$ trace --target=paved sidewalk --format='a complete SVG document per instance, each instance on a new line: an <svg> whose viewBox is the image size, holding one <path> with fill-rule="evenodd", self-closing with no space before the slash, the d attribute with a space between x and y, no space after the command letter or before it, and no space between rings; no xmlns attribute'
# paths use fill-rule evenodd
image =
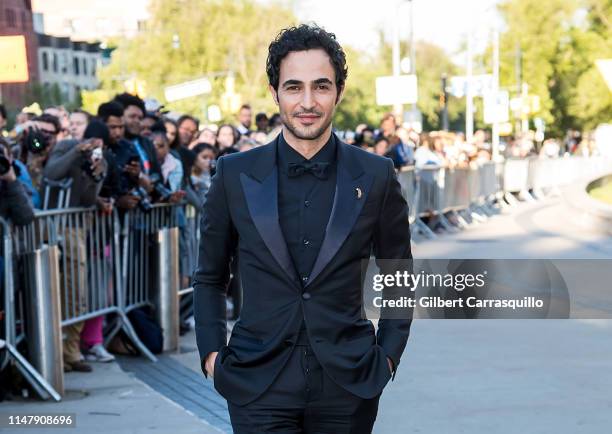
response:
<svg viewBox="0 0 612 434"><path fill-rule="evenodd" d="M423 320L414 322L410 339L395 381L388 384L382 397L374 434L435 433L462 433L513 434L517 432L563 434L608 432L612 422L612 378L609 368L612 364L612 321L546 320ZM164 354L156 364L137 358L120 357L119 363L94 364L94 374L66 373L67 395L63 402L0 402L0 413L73 412L77 414L77 429L48 429L34 431L45 433L139 433L152 432L176 434L193 433L232 433L224 402L201 372L194 331L181 337L179 352ZM586 230L578 225L572 212L560 198L551 198L531 204L524 204L463 232L415 244L412 253L419 258L612 258L612 238Z"/></svg>
<svg viewBox="0 0 612 434"><path fill-rule="evenodd" d="M97 363L91 365L95 368L92 373L66 373L65 378L66 397L60 402L46 401L5 401L0 404L0 414L17 413L21 414L60 413L76 413L76 428L56 428L24 430L30 432L56 434L64 432L75 434L79 433L88 434L107 433L120 434L161 433L184 434L220 434L219 430L151 388L131 374L122 370L117 362L103 364Z"/></svg>

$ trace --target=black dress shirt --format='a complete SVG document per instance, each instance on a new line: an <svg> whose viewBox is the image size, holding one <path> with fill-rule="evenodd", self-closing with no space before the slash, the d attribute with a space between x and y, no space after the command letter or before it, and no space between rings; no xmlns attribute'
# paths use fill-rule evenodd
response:
<svg viewBox="0 0 612 434"><path fill-rule="evenodd" d="M331 135L329 141L308 161L287 143L281 133L279 138L277 151L278 171L278 202L279 222L295 268L302 284L306 284L317 257L323 241L327 224L330 216L334 200L336 184L336 150L335 135ZM306 161L328 163L327 178L321 179L309 172L293 177L288 176L288 168L290 163L301 163Z"/></svg>

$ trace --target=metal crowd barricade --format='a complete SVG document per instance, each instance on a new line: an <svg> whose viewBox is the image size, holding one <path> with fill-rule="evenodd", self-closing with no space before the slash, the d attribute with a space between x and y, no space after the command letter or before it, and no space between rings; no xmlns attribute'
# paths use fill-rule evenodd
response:
<svg viewBox="0 0 612 434"><path fill-rule="evenodd" d="M141 343L127 316L130 311L145 306L152 306L158 321L164 332L164 349L170 349L178 346L178 246L178 230L167 233L166 229L177 228L176 206L168 204L154 204L147 210L136 208L119 217L116 210L117 221L121 220L121 225L117 224L115 233L117 238L117 250L115 272L119 274L118 281L120 300L118 300L119 312L122 320L114 325L105 340L107 344L122 327L145 356L154 362L158 359ZM172 250L174 256L167 256L167 249ZM177 260L170 265L165 262L170 260ZM165 305L169 301L171 306Z"/></svg>
<svg viewBox="0 0 612 434"><path fill-rule="evenodd" d="M3 335L0 339L0 349L4 350L0 363L0 370L4 369L12 359L19 371L41 398L46 399L50 397L57 401L61 400L61 391L63 394L63 365L55 366L48 364L44 366L36 366L39 358L33 364L18 350L18 346L25 338L26 319L24 312L24 301L23 291L17 292L14 267L16 260L14 253L14 247L21 248L18 242L14 243L12 228L6 221L0 218L0 231L2 235L2 245L1 249L2 263L2 283L4 319L4 326ZM53 264L50 260L57 253L56 249L44 245L42 237L36 245L30 244L35 248L30 254L30 263L39 269L44 269L45 265ZM56 360L57 351L61 349L61 339L58 347L59 318L55 309L55 327L48 316L39 319L43 326L43 332L56 333L53 348L40 348L40 352L47 350L53 360ZM47 301L52 302L55 294L55 308L57 308L57 290L57 286L45 287L45 283L53 280L48 276L38 275L38 287L47 290L42 294L47 296ZM53 313L54 306L42 304L41 310ZM35 243L34 238L29 238L28 243ZM48 344L51 342L39 341L39 344ZM29 227L35 227L33 222ZM56 371L51 374L50 369ZM53 381L48 381L51 376Z"/></svg>
<svg viewBox="0 0 612 434"><path fill-rule="evenodd" d="M417 174L414 166L409 166L401 169L398 175L398 180L401 186L402 194L408 203L409 209L409 222L411 225L411 232L419 232L428 237L434 239L435 235L423 221L418 213L420 190L420 185L417 178Z"/></svg>
<svg viewBox="0 0 612 434"><path fill-rule="evenodd" d="M197 263L200 235L199 225L201 216L199 211L193 206L189 204L185 206L186 224L187 228L186 229L190 235L188 239L188 245L186 246L190 264L195 268L191 270L191 275L195 270ZM181 323L185 322L187 318L193 315L193 289L191 282L187 285L181 285L181 289L179 290L180 304L180 314L179 314Z"/></svg>
<svg viewBox="0 0 612 434"><path fill-rule="evenodd" d="M156 258L153 254L152 249L156 243L156 236L160 229L177 226L174 206L166 204L156 204L148 211L137 208L122 216L121 235L122 256L121 273L121 280L125 289L124 311L128 312L138 307L150 305L151 296L150 289L154 281L151 265L155 265Z"/></svg>
<svg viewBox="0 0 612 434"><path fill-rule="evenodd" d="M503 181L504 198L511 204L517 203L517 201L511 193L518 193L525 197L528 195L529 173L530 159L515 159L511 158L506 160L504 164Z"/></svg>
<svg viewBox="0 0 612 434"><path fill-rule="evenodd" d="M51 202L55 204L52 208L68 208L69 206L71 195L71 190L73 179L68 177L58 181L51 180L47 178L43 178L43 185L45 186L43 196L42 210L49 210L49 203Z"/></svg>
<svg viewBox="0 0 612 434"><path fill-rule="evenodd" d="M157 304L158 320L164 329L164 350L178 347L178 230L176 226L175 208L168 205L154 205L150 213L136 210L123 215L125 225L121 227L117 210L110 214L103 214L94 208L74 208L37 211L33 222L27 226L11 228L2 220L2 255L8 257L3 263L3 280L6 326L2 343L24 376L43 399L50 397L60 401L63 392L62 327L105 314L117 314L108 342L121 328L145 356L155 362L156 358L139 339L127 316L130 310L145 304ZM17 343L27 342L28 359L17 351ZM8 357L0 359L3 368L8 362ZM21 268L14 274L13 262Z"/></svg>

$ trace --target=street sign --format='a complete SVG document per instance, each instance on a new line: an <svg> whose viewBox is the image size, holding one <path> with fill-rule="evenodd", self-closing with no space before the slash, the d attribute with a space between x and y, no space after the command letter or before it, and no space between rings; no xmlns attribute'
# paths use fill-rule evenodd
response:
<svg viewBox="0 0 612 434"><path fill-rule="evenodd" d="M417 108L415 108L404 112L403 117L403 126L406 128L411 129L415 131L420 134L422 131L422 115L421 111Z"/></svg>
<svg viewBox="0 0 612 434"><path fill-rule="evenodd" d="M29 78L27 57L25 37L21 34L16 36L1 36L0 39L0 64L0 83L20 83L27 82Z"/></svg>
<svg viewBox="0 0 612 434"><path fill-rule="evenodd" d="M417 80L416 75L401 75L397 76L392 76L376 77L376 97L378 105L411 104L416 103L418 99Z"/></svg>
<svg viewBox="0 0 612 434"><path fill-rule="evenodd" d="M187 98L210 93L212 89L212 85L207 77L202 78L167 87L164 89L165 99L169 102L171 102Z"/></svg>
<svg viewBox="0 0 612 434"><path fill-rule="evenodd" d="M488 124L508 122L509 116L510 100L508 91L499 91L496 97L492 92L486 93L483 100L484 102L484 122Z"/></svg>
<svg viewBox="0 0 612 434"><path fill-rule="evenodd" d="M480 75L473 75L471 80L472 86L472 94L476 97L482 97L492 89L493 85L493 76L490 74L482 74ZM450 86L449 93L457 98L461 98L467 95L468 80L468 76L455 76L450 78Z"/></svg>
<svg viewBox="0 0 612 434"><path fill-rule="evenodd" d="M220 122L222 119L222 115L220 107L217 105L209 105L207 109L207 117L209 122L214 122L212 123Z"/></svg>

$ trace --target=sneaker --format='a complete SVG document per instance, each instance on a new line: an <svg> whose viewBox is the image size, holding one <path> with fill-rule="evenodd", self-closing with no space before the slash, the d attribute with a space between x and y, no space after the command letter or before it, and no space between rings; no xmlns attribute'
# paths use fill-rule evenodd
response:
<svg viewBox="0 0 612 434"><path fill-rule="evenodd" d="M86 353L85 357L87 361L96 362L102 362L104 363L114 361L115 357L106 350L102 344L96 344L91 347Z"/></svg>
<svg viewBox="0 0 612 434"><path fill-rule="evenodd" d="M64 362L64 372L76 371L79 372L92 372L93 368L88 364L80 361L76 361L74 362Z"/></svg>

